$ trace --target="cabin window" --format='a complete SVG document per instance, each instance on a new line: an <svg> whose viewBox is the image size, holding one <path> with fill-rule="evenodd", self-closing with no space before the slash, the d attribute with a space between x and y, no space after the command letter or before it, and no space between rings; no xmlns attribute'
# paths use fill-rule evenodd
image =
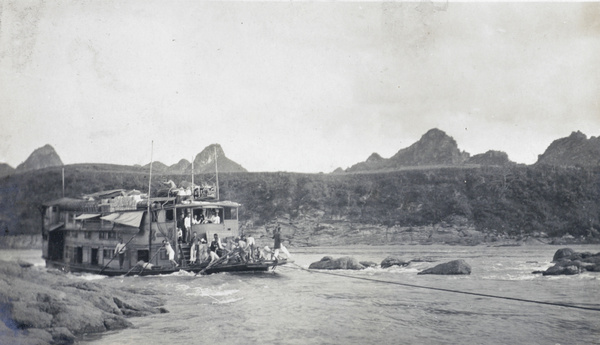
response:
<svg viewBox="0 0 600 345"><path fill-rule="evenodd" d="M233 220L237 219L237 210L238 209L234 208L225 207L223 213L223 219L226 220Z"/></svg>
<svg viewBox="0 0 600 345"><path fill-rule="evenodd" d="M78 231L71 231L71 237L76 238L78 238Z"/></svg>
<svg viewBox="0 0 600 345"><path fill-rule="evenodd" d="M149 262L149 251L147 250L138 250L137 253L137 261L140 261Z"/></svg>
<svg viewBox="0 0 600 345"><path fill-rule="evenodd" d="M87 239L91 239L91 232L89 231L85 231L84 234L84 238Z"/></svg>
<svg viewBox="0 0 600 345"><path fill-rule="evenodd" d="M108 239L112 239L116 238L116 232L112 231L111 231L109 232L108 233Z"/></svg>
<svg viewBox="0 0 600 345"><path fill-rule="evenodd" d="M106 237L106 232L101 231L100 233L99 231L99 239L105 239Z"/></svg>
<svg viewBox="0 0 600 345"><path fill-rule="evenodd" d="M174 219L174 213L172 209L168 209L170 210L166 210L166 220L169 221L173 221Z"/></svg>
<svg viewBox="0 0 600 345"><path fill-rule="evenodd" d="M68 246L66 246L65 249L65 258L68 259L70 258L70 252L71 248Z"/></svg>
<svg viewBox="0 0 600 345"><path fill-rule="evenodd" d="M112 257L113 251L114 250L108 249L103 249L103 258L106 259L110 259Z"/></svg>

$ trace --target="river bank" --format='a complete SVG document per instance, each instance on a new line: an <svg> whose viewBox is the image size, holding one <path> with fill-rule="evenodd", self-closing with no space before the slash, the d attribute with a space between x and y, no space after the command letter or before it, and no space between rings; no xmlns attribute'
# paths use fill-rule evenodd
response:
<svg viewBox="0 0 600 345"><path fill-rule="evenodd" d="M0 344L71 344L85 334L102 332L127 328L133 325L127 318L169 312L162 307L164 301L160 294L151 289L114 288L55 270L50 270L19 260L15 261L0 261L0 336Z"/></svg>

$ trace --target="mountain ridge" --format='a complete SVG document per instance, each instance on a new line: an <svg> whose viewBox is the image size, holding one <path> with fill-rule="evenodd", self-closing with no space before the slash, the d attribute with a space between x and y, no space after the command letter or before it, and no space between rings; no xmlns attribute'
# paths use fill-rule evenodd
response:
<svg viewBox="0 0 600 345"><path fill-rule="evenodd" d="M518 164L509 159L508 154L502 151L490 150L484 153L471 156L468 152L460 150L455 140L440 129L434 128L426 132L418 141L407 147L401 149L389 158L384 158L374 151L365 161L354 164L345 170L339 167L331 173L339 174L357 172L369 172L403 170L409 168L421 168L445 166L450 167L469 165L494 166L510 166ZM547 148L543 154L538 155L538 161L532 165L573 166L600 166L600 137L588 137L580 131L573 131L570 136L554 140ZM219 144L210 144L194 157L193 164L194 173L211 173L216 171L223 172L248 172L245 168L227 157ZM35 150L25 161L14 168L5 163L0 163L0 176L7 176L12 174L55 166L63 166L62 160L51 145L47 144ZM182 159L170 166L158 161L153 162L153 171L168 174L190 174L192 170L192 162L186 159ZM149 169L150 162L141 168ZM215 166L215 155L218 159ZM130 167L140 167L138 164Z"/></svg>

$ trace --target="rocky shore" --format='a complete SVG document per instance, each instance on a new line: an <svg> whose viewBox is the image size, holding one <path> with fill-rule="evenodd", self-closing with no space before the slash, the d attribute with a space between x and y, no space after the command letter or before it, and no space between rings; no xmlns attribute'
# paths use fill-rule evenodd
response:
<svg viewBox="0 0 600 345"><path fill-rule="evenodd" d="M73 344L82 334L95 333L126 328L133 326L126 318L168 312L162 306L164 301L157 292L149 289L141 290L122 289L106 286L101 283L87 281L58 271L48 270L23 262L10 262L0 261L0 344Z"/></svg>

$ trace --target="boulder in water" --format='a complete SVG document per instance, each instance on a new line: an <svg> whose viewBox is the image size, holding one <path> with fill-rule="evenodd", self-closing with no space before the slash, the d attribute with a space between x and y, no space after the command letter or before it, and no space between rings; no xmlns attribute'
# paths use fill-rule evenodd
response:
<svg viewBox="0 0 600 345"><path fill-rule="evenodd" d="M324 256L320 261L312 263L309 267L309 269L325 269L329 270L340 269L345 269L358 270L366 268L361 264L354 258L348 256L335 259L329 256Z"/></svg>
<svg viewBox="0 0 600 345"><path fill-rule="evenodd" d="M576 253L575 252L575 251L570 248L564 248L557 250L554 255L552 261L555 262L559 261L562 259L567 258Z"/></svg>
<svg viewBox="0 0 600 345"><path fill-rule="evenodd" d="M561 248L555 252L553 259L555 265L542 272L543 275L575 275L585 271L596 272L600 272L600 253L595 254L588 252L579 253L569 248Z"/></svg>
<svg viewBox="0 0 600 345"><path fill-rule="evenodd" d="M419 275L424 274L449 275L462 275L460 274L468 275L471 273L471 269L470 265L465 262L464 260L460 259L461 260L456 260L441 264L425 270L418 273Z"/></svg>
<svg viewBox="0 0 600 345"><path fill-rule="evenodd" d="M404 260L394 256L388 256L381 262L380 266L383 268L388 268L392 266L398 266L402 267L406 266L411 262L404 261Z"/></svg>

